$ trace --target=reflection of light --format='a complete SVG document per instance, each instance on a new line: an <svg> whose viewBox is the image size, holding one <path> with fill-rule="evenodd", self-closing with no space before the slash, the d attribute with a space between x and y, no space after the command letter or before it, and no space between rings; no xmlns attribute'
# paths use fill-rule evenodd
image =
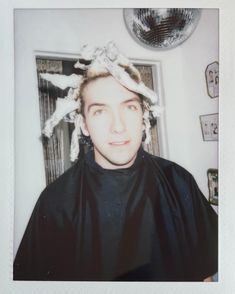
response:
<svg viewBox="0 0 235 294"><path fill-rule="evenodd" d="M146 31L146 32L150 30L150 28L145 25L138 19L137 18L135 22L137 22L135 23L142 27L142 29Z"/></svg>
<svg viewBox="0 0 235 294"><path fill-rule="evenodd" d="M169 16L169 9L167 8L168 9L164 8L159 8L161 9L158 9L159 16L160 14L162 18L165 18Z"/></svg>

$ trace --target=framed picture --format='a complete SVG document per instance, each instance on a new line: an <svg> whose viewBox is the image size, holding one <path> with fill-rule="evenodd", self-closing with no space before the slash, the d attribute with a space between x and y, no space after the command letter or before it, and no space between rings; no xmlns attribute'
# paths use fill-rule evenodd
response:
<svg viewBox="0 0 235 294"><path fill-rule="evenodd" d="M214 113L216 114L201 115L200 117L200 121L202 132L203 140L206 141L218 141L218 113Z"/></svg>
<svg viewBox="0 0 235 294"><path fill-rule="evenodd" d="M218 169L208 169L207 173L208 179L209 197L209 202L214 205L218 205Z"/></svg>
<svg viewBox="0 0 235 294"><path fill-rule="evenodd" d="M208 94L211 98L214 98L219 97L219 63L217 62L213 62L207 66L205 73L206 77L207 90Z"/></svg>

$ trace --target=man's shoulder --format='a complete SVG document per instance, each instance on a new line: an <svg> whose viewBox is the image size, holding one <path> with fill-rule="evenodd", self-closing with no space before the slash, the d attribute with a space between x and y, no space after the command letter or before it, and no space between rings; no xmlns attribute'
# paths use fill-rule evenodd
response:
<svg viewBox="0 0 235 294"><path fill-rule="evenodd" d="M81 172L83 164L83 159L79 159L75 164L68 169L54 181L47 186L45 188L42 192L39 198L40 202L45 203L49 206L54 206L58 204L63 205L65 204L63 203L69 203L70 201L74 201L74 199L75 195L79 188L81 179Z"/></svg>
<svg viewBox="0 0 235 294"><path fill-rule="evenodd" d="M155 177L156 181L165 189L162 191L169 191L164 194L164 197L169 194L172 200L174 198L177 203L180 204L181 209L185 209L191 211L192 211L194 204L203 202L205 204L205 200L192 174L180 165L172 161L162 158L150 155L151 156L147 156L152 164L153 168L151 172ZM177 216L179 212L175 212Z"/></svg>
<svg viewBox="0 0 235 294"><path fill-rule="evenodd" d="M189 171L179 164L173 161L166 159L165 158L153 155L147 152L145 152L146 154L146 156L152 163L156 168L160 169L160 171L167 175L173 175L171 174L177 175L180 177L191 178L193 177L191 173Z"/></svg>

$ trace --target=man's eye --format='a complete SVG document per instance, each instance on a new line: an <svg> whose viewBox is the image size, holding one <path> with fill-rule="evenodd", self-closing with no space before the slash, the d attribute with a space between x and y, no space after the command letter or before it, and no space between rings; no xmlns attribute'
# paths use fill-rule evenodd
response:
<svg viewBox="0 0 235 294"><path fill-rule="evenodd" d="M132 104L127 106L129 110L135 111L139 108L135 105Z"/></svg>
<svg viewBox="0 0 235 294"><path fill-rule="evenodd" d="M98 109L94 111L93 114L94 116L98 116L98 115L102 114L103 110L104 109Z"/></svg>

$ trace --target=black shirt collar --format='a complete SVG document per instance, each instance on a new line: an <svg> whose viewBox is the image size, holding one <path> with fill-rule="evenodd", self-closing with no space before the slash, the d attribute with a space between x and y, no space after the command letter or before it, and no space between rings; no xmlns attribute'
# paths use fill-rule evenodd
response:
<svg viewBox="0 0 235 294"><path fill-rule="evenodd" d="M103 173L116 174L125 174L130 172L134 170L140 166L143 161L143 159L145 155L145 153L142 147L141 146L137 153L137 156L134 162L130 167L124 168L110 169L106 169L102 167L95 161L94 156L94 150L89 150L85 156L85 161L91 168Z"/></svg>

